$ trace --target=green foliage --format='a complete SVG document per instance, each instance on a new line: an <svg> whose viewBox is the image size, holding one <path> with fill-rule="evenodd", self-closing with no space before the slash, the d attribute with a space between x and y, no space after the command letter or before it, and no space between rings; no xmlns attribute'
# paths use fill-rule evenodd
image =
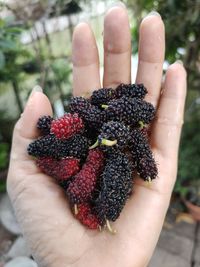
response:
<svg viewBox="0 0 200 267"><path fill-rule="evenodd" d="M12 81L13 79L17 79L18 76L22 70L21 64L19 59L23 57L28 58L30 55L28 51L24 48L20 41L20 37L22 30L21 28L17 28L16 26L12 26L8 20L6 20L0 19L0 80L1 82Z"/></svg>
<svg viewBox="0 0 200 267"><path fill-rule="evenodd" d="M200 133L200 109L197 104L188 116L183 129L183 133L180 148L179 166L178 173L178 177L175 189L175 191L179 192L183 195L188 192L189 186L193 185L200 184Z"/></svg>
<svg viewBox="0 0 200 267"><path fill-rule="evenodd" d="M6 143L0 143L0 169L3 169L7 167L8 163L8 155L9 145Z"/></svg>

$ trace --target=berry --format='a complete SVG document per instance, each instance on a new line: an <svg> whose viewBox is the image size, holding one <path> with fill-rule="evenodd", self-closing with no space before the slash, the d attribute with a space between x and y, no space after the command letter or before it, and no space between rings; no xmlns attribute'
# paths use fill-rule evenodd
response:
<svg viewBox="0 0 200 267"><path fill-rule="evenodd" d="M120 98L124 96L131 97L136 97L142 99L144 98L147 93L147 89L145 88L143 84L125 84L121 83L116 89L116 94L117 98Z"/></svg>
<svg viewBox="0 0 200 267"><path fill-rule="evenodd" d="M50 116L43 116L39 118L37 123L37 127L43 135L46 135L50 133L50 130L51 124L53 120L54 119Z"/></svg>
<svg viewBox="0 0 200 267"><path fill-rule="evenodd" d="M72 182L73 178L74 177L70 177L70 178L66 180L62 180L58 181L58 183L62 189L66 192L67 188L68 188L70 183Z"/></svg>
<svg viewBox="0 0 200 267"><path fill-rule="evenodd" d="M83 136L78 134L66 140L57 139L55 136L50 134L50 135L45 136L36 140L29 144L27 151L28 151L28 154L37 157L50 157L58 159L66 157L74 157L79 159L83 159L86 157L88 150L89 146L89 142L87 138Z"/></svg>
<svg viewBox="0 0 200 267"><path fill-rule="evenodd" d="M50 156L55 157L58 155L60 145L60 141L56 139L56 137L55 136L50 134L50 135L45 136L38 139L29 144L28 149L27 147L28 154L37 157L46 157Z"/></svg>
<svg viewBox="0 0 200 267"><path fill-rule="evenodd" d="M154 108L151 104L144 101L138 98L134 98L122 97L123 98L113 100L109 102L108 108L106 110L108 119L111 120L115 120L123 122L126 124L136 125L141 121L145 123L149 123L154 117L155 113L155 109Z"/></svg>
<svg viewBox="0 0 200 267"><path fill-rule="evenodd" d="M94 212L99 220L102 226L106 220L115 221L119 216L132 190L133 183L132 176L132 172L131 165L128 159L124 154L120 153L115 153L107 160L105 168L100 183L100 192L96 200L94 200Z"/></svg>
<svg viewBox="0 0 200 267"><path fill-rule="evenodd" d="M79 205L78 206L78 214L76 216L77 219L84 225L91 229L98 229L99 227L99 223L97 218L92 212L92 211L91 207L89 203L84 203Z"/></svg>
<svg viewBox="0 0 200 267"><path fill-rule="evenodd" d="M85 163L79 173L75 175L74 179L70 184L67 190L67 194L71 203L75 204L79 204L84 202L88 200L91 196L93 190L94 190L96 184L97 178L97 174L96 176L95 169L90 165L86 165Z"/></svg>
<svg viewBox="0 0 200 267"><path fill-rule="evenodd" d="M79 134L77 134L66 140L61 141L60 143L60 147L58 155L59 159L60 158L68 156L69 157L73 157L81 159L84 159L86 156L88 151L89 145L89 141L86 137Z"/></svg>
<svg viewBox="0 0 200 267"><path fill-rule="evenodd" d="M96 106L92 105L89 101L90 100L85 99L82 97L73 97L70 103L70 110L73 114L75 112L79 114L79 115L83 120L85 124L91 126L89 127L98 128L102 126L102 125L106 120L106 113L104 109L103 111Z"/></svg>
<svg viewBox="0 0 200 267"><path fill-rule="evenodd" d="M82 97L72 97L70 102L69 105L69 109L71 113L76 113L80 115L81 117L82 111L83 113L85 109L86 110L90 108L91 108L92 105L91 104L89 100Z"/></svg>
<svg viewBox="0 0 200 267"><path fill-rule="evenodd" d="M102 151L99 149L98 148L90 150L87 157L86 162L87 165L91 165L94 169L97 175L100 175L103 169L104 165L104 155Z"/></svg>
<svg viewBox="0 0 200 267"><path fill-rule="evenodd" d="M158 173L157 167L150 146L146 137L139 129L134 129L131 133L129 144L130 151L132 155L134 162L135 162L137 171L141 178L145 180L151 180L156 178Z"/></svg>
<svg viewBox="0 0 200 267"><path fill-rule="evenodd" d="M115 90L111 88L103 88L93 91L92 95L90 100L93 105L97 105L101 106L102 104L106 104L111 100L115 98Z"/></svg>
<svg viewBox="0 0 200 267"><path fill-rule="evenodd" d="M103 126L101 129L100 134L98 137L98 142L105 151L109 150L111 144L112 149L113 148L124 149L127 144L129 137L130 133L129 130L123 123L115 121L110 121L108 122L103 124Z"/></svg>
<svg viewBox="0 0 200 267"><path fill-rule="evenodd" d="M131 153L134 160L134 161L138 161L142 159L144 155L148 155L150 157L152 154L150 146L147 138L144 133L140 131L142 130L135 128L137 129L132 130L130 134L129 146L130 150Z"/></svg>
<svg viewBox="0 0 200 267"><path fill-rule="evenodd" d="M51 124L51 131L57 138L62 139L66 139L78 133L83 129L84 125L82 120L76 113L74 114L67 113L62 117L56 120L53 120Z"/></svg>
<svg viewBox="0 0 200 267"><path fill-rule="evenodd" d="M91 198L93 192L97 182L98 178L102 171L104 164L104 157L102 152L98 149L94 149L89 151L86 161L81 170L77 175L76 174L73 181L69 186L67 192L69 198L72 204L79 204L84 202Z"/></svg>
<svg viewBox="0 0 200 267"><path fill-rule="evenodd" d="M157 178L158 172L157 166L155 161L153 157L151 156L145 155L137 164L137 171L141 178L145 181L150 181Z"/></svg>
<svg viewBox="0 0 200 267"><path fill-rule="evenodd" d="M55 178L59 181L67 180L68 179L72 176L76 174L79 170L80 169L79 162L80 160L73 158L67 158L59 160L56 160L52 158L49 157L45 158L47 157L43 158L37 159L36 163L39 168L46 174Z"/></svg>

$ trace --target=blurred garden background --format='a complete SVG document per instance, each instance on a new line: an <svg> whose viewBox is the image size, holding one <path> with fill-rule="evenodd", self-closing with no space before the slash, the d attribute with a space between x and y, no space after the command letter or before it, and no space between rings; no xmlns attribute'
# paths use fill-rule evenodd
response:
<svg viewBox="0 0 200 267"><path fill-rule="evenodd" d="M68 102L71 96L72 86L71 44L73 28L78 22L87 21L91 24L95 34L100 53L101 62L101 74L103 66L102 62L103 54L103 18L107 9L116 2L112 0L2 0L0 4L0 191L3 196L6 189L6 180L13 127L22 112L28 96L35 85L40 85L50 99L56 116L61 116L67 109ZM153 10L159 11L163 19L166 27L166 60L164 64L164 71L172 63L177 60L182 60L188 74L188 91L179 161L178 179L175 187L171 205L176 218L181 214L186 212L185 201L200 207L200 0L125 0L123 2L127 5L130 19L132 38L132 73L133 83L137 67L138 26L144 16Z"/></svg>

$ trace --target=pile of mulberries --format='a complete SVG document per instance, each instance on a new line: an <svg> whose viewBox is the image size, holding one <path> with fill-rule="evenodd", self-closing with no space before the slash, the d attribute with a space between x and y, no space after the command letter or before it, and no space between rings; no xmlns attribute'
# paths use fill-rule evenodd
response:
<svg viewBox="0 0 200 267"><path fill-rule="evenodd" d="M90 98L78 97L72 97L69 106L69 113L66 113L63 117L54 119L49 116L44 116L38 119L37 127L41 137L29 144L27 150L29 155L33 156L36 160L36 164L41 171L52 178L64 191L69 202L73 213L76 219L85 226L91 229L101 229L105 227L112 233L116 232L112 229L110 222L114 222L120 215L126 203L133 191L134 177L138 175L145 181L150 182L158 176L157 166L149 143L147 131L148 124L154 119L155 113L155 108L149 103L144 100L147 90L143 84L120 84L115 90L111 88L102 88L93 92Z"/></svg>

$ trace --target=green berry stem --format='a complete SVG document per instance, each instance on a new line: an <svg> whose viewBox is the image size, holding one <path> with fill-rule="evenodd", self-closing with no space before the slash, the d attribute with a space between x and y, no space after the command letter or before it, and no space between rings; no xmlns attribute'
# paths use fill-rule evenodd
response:
<svg viewBox="0 0 200 267"><path fill-rule="evenodd" d="M109 220L106 220L106 225L108 229L111 234L116 234L117 232L114 228L113 230L110 224Z"/></svg>
<svg viewBox="0 0 200 267"><path fill-rule="evenodd" d="M114 141L106 139L102 139L101 142L102 145L111 146L115 145L116 143L117 145L117 140L112 140Z"/></svg>
<svg viewBox="0 0 200 267"><path fill-rule="evenodd" d="M107 109L109 106L105 104L103 104L100 106L104 109Z"/></svg>
<svg viewBox="0 0 200 267"><path fill-rule="evenodd" d="M142 129L146 127L146 123L145 125L143 121L139 121L140 129Z"/></svg>
<svg viewBox="0 0 200 267"><path fill-rule="evenodd" d="M93 149L97 147L99 144L99 140L97 140L93 145L89 147L89 149Z"/></svg>

